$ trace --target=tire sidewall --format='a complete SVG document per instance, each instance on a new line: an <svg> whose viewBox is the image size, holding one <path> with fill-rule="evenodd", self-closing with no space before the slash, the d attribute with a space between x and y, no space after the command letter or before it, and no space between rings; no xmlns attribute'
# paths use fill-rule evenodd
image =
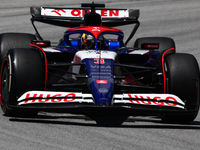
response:
<svg viewBox="0 0 200 150"><path fill-rule="evenodd" d="M17 103L17 99L23 94L28 91L35 90L44 90L44 83L43 85L44 77L44 63L43 59L41 55L38 51L31 49L24 49L20 48L22 49L10 49L5 57L5 60L7 60L7 64L9 67L9 75L10 73L9 81L9 85L8 89L9 95L8 101L6 103L9 105L16 105Z"/></svg>

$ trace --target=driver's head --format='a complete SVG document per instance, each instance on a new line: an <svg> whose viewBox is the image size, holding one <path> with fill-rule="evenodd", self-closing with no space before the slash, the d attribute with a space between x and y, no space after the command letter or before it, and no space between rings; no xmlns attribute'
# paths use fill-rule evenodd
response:
<svg viewBox="0 0 200 150"><path fill-rule="evenodd" d="M88 35L84 33L83 34L81 38L81 48L88 49L94 48L94 37L92 35Z"/></svg>

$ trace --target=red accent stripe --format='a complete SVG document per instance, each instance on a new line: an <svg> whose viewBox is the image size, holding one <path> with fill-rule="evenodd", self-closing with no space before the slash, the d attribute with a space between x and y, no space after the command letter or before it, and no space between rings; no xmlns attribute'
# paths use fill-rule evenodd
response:
<svg viewBox="0 0 200 150"><path fill-rule="evenodd" d="M44 90L46 91L47 81L47 61L46 54L43 49L36 45L30 44L29 42L29 45L37 48L41 50L44 56L45 62L45 86Z"/></svg>
<svg viewBox="0 0 200 150"><path fill-rule="evenodd" d="M165 74L164 61L164 56L168 51L173 50L175 49L173 48L171 48L167 50L163 53L162 58L162 67L163 75L164 89L164 94L166 94L166 78Z"/></svg>
<svg viewBox="0 0 200 150"><path fill-rule="evenodd" d="M4 104L1 99L1 83L3 70L4 65L7 60L8 59L5 59L2 65L1 71L0 82L0 104L3 105L4 105Z"/></svg>

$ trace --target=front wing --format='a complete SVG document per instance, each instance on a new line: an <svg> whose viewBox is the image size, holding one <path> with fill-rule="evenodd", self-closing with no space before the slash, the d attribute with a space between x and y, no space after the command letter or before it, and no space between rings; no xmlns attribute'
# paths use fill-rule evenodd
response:
<svg viewBox="0 0 200 150"><path fill-rule="evenodd" d="M17 101L17 105L8 105L12 109L31 110L46 111L57 112L80 113L84 114L91 113L106 113L127 114L132 115L135 113L178 113L192 113L197 110L189 111L185 110L185 102L175 95L169 94L137 94L133 93L115 94L113 96L113 102L112 106L104 105L95 105L94 103L92 94L88 94L79 92L63 92L41 91L28 91L21 96Z"/></svg>

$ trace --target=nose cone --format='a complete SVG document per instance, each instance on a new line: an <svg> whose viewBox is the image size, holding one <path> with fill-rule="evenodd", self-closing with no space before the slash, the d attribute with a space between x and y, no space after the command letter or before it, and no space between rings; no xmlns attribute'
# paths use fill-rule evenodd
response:
<svg viewBox="0 0 200 150"><path fill-rule="evenodd" d="M93 59L86 59L88 60L84 60L84 61L86 64L88 76L89 77L88 84L90 85L91 89L95 102L96 105L101 105L103 104L108 105L112 105L113 89L113 65L114 61L111 59L99 59L96 61Z"/></svg>

